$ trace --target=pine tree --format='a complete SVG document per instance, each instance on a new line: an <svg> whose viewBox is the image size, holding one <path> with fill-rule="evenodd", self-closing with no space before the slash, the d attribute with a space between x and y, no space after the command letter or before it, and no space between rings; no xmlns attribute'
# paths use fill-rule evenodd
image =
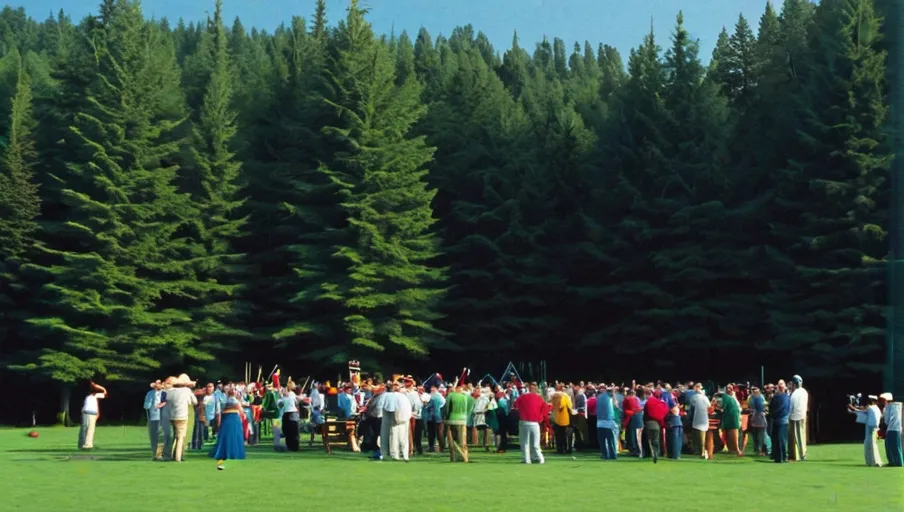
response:
<svg viewBox="0 0 904 512"><path fill-rule="evenodd" d="M18 259L24 254L31 243L37 227L35 220L40 211L40 200L33 170L37 157L34 138L35 123L32 112L32 94L28 78L20 65L14 96L12 98L5 145L0 176L0 256L0 261Z"/></svg>
<svg viewBox="0 0 904 512"><path fill-rule="evenodd" d="M884 218L879 201L886 183L891 156L884 144L883 128L888 111L885 101L885 52L876 50L881 23L870 0L825 0L817 10L812 64L806 69L805 116L797 141L798 150L780 176L778 203L787 220L774 225L775 244L771 254L782 270L771 283L773 291L768 298L776 335L769 348L788 354L793 362L813 375L839 376L865 370L879 370L884 342L882 310L882 267L871 273L870 264L879 262L886 254Z"/></svg>
<svg viewBox="0 0 904 512"><path fill-rule="evenodd" d="M7 140L0 163L0 313L0 360L9 361L7 354L13 354L24 346L19 336L23 322L29 314L28 307L30 289L22 277L21 267L28 264L38 227L36 219L40 212L40 199L33 169L37 160L34 137L35 122L33 118L31 88L24 70L20 67L16 88L11 104Z"/></svg>
<svg viewBox="0 0 904 512"><path fill-rule="evenodd" d="M160 355L210 357L194 346L184 328L191 318L183 312L166 308L167 297L184 294L185 276L179 260L186 248L177 231L189 213L184 198L177 194L173 183L177 170L171 163L179 151L179 141L170 137L184 117L173 48L160 38L158 27L145 23L137 3L109 0L103 5L101 23L93 32L98 56L99 75L89 88L88 107L76 115L72 130L87 157L85 163L72 162L63 179L62 199L69 209L64 226L67 243L45 249L56 261L42 270L54 277L40 291L41 315L28 320L44 341L22 356L26 362L20 368L65 384L101 373L109 379L128 378L130 373L159 366Z"/></svg>
<svg viewBox="0 0 904 512"><path fill-rule="evenodd" d="M222 17L222 0L216 0L213 17L200 47L210 53L203 58L211 63L208 81L195 128L189 168L185 170L184 180L196 211L190 223L195 234L192 238L191 261L193 281L202 284L193 291L190 304L196 308L192 315L193 344L208 352L222 348L222 339L244 335L236 326L239 315L236 293L242 268L243 256L235 253L234 242L242 236L247 219L240 214L244 201L240 196L241 192L239 183L241 164L236 161L233 147L238 130L235 113L232 108L233 91L227 35Z"/></svg>
<svg viewBox="0 0 904 512"><path fill-rule="evenodd" d="M395 64L386 46L375 41L370 25L364 19L365 12L353 0L346 19L337 30L333 60L328 68L332 89L326 100L339 114L341 124L327 128L327 133L342 141L342 148L323 170L341 188L340 195L354 243L336 247L336 256L348 262L348 276L339 285L347 313L344 320L351 346L337 344L332 348L334 361L356 356L362 349L367 357L388 350L386 357L424 355L439 344L443 334L432 325L440 317L433 311L442 291L438 286L444 271L429 264L438 254L438 240L432 231L434 220L430 204L436 192L426 187L424 169L434 152L422 138L409 135L412 125L425 113L420 101L421 88L414 79L395 86Z"/></svg>

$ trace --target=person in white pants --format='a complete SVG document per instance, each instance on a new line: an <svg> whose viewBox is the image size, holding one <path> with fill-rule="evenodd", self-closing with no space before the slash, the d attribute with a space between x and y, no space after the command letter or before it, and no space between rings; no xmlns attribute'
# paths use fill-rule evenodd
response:
<svg viewBox="0 0 904 512"><path fill-rule="evenodd" d="M540 445L540 424L544 414L548 414L546 402L538 393L537 383L530 383L528 392L518 397L513 406L519 413L519 440L522 451L522 463L526 464L537 463L541 464L545 462Z"/></svg>
<svg viewBox="0 0 904 512"><path fill-rule="evenodd" d="M93 443L97 418L99 413L99 407L98 400L103 399L107 396L107 392L105 388L96 384L92 380L89 383L91 389L84 401L82 411L81 425L79 435L78 449L90 450L94 448Z"/></svg>
<svg viewBox="0 0 904 512"><path fill-rule="evenodd" d="M392 460L403 460L407 462L409 459L409 433L410 421L413 413L411 403L407 396L400 392L400 386L397 382L392 385L391 399L395 402L395 410L394 414L388 415L391 424L389 436L389 442L390 456ZM384 409L384 421L386 421L387 416Z"/></svg>

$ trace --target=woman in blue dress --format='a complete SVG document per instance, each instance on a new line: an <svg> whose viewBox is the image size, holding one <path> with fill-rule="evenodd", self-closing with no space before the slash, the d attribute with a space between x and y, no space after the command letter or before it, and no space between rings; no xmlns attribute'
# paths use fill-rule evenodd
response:
<svg viewBox="0 0 904 512"><path fill-rule="evenodd" d="M230 388L227 392L227 400L222 413L222 417L216 444L210 452L210 457L217 459L217 470L225 470L224 460L245 460L245 453L243 423L245 414L240 401L236 396L234 389Z"/></svg>

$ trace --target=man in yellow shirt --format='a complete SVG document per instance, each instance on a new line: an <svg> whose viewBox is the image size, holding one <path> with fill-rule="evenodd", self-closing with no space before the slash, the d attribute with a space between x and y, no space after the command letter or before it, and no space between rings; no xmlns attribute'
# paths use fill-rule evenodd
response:
<svg viewBox="0 0 904 512"><path fill-rule="evenodd" d="M572 441L573 433L570 427L570 419L573 412L573 405L571 399L564 391L564 385L558 384L551 400L556 449L557 453L562 454L572 454Z"/></svg>

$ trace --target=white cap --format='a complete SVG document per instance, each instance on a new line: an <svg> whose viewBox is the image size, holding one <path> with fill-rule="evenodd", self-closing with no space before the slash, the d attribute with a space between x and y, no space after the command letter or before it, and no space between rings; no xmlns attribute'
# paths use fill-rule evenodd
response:
<svg viewBox="0 0 904 512"><path fill-rule="evenodd" d="M880 395L879 394L879 398L886 400L888 402L892 402L893 400L893 395L890 393L887 392Z"/></svg>

